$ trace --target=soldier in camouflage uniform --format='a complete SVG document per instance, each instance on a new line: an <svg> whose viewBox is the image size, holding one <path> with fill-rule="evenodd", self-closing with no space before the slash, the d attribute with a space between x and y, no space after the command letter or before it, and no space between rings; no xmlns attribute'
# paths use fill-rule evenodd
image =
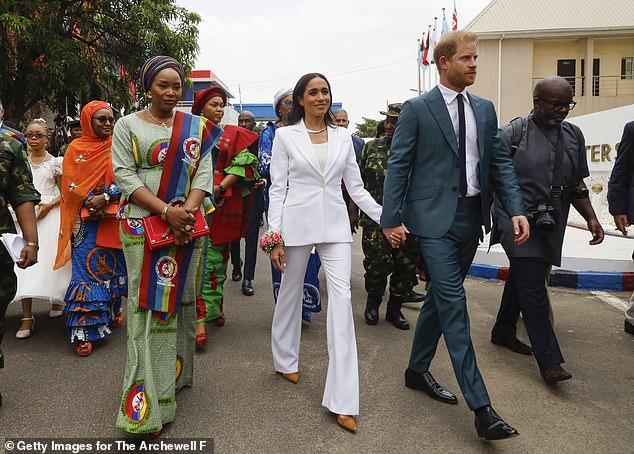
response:
<svg viewBox="0 0 634 454"><path fill-rule="evenodd" d="M34 206L41 200L39 194L35 189L32 182L32 175L27 160L24 145L18 140L4 133L0 133L0 234L16 232L12 217L8 207L9 203L13 207L27 245L23 248L20 259L17 265L21 268L26 268L37 262L38 237ZM0 244L0 345L5 331L4 323L6 310L9 303L15 295L17 284L13 261L5 248ZM0 348L0 368L4 367L4 356ZM0 394L0 407L2 402Z"/></svg>
<svg viewBox="0 0 634 454"><path fill-rule="evenodd" d="M362 213L359 225L363 227L362 244L364 255L365 285L368 296L365 314L366 323L373 325L378 323L378 311L387 283L388 276L390 276L389 299L387 304L386 319L399 329L409 329L409 324L401 312L402 302L406 301L422 301L423 295L412 293L413 287L417 284L416 271L419 254L416 238L409 234L406 242L397 249L392 249L378 224ZM387 162L392 138L401 108L401 103L389 104L387 112L380 113L386 115L384 136L367 143L362 150L359 160L359 164L365 187L378 203L382 203L384 182L387 169Z"/></svg>

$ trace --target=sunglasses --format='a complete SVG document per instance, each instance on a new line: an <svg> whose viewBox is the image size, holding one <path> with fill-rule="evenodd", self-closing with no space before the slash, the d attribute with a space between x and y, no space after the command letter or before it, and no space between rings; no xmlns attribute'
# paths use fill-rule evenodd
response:
<svg viewBox="0 0 634 454"><path fill-rule="evenodd" d="M28 139L34 138L37 139L41 139L49 136L47 134L35 133L28 133L24 136Z"/></svg>
<svg viewBox="0 0 634 454"><path fill-rule="evenodd" d="M94 120L101 124L105 124L107 123L114 124L115 120L114 117L94 117L93 120Z"/></svg>
<svg viewBox="0 0 634 454"><path fill-rule="evenodd" d="M573 110L577 103L573 100L568 103L554 103L545 99L541 98L536 98L552 106L553 110L558 111L569 110L567 111Z"/></svg>
<svg viewBox="0 0 634 454"><path fill-rule="evenodd" d="M281 104L286 108L291 108L293 105L293 101L290 99L286 99L288 100L284 100Z"/></svg>

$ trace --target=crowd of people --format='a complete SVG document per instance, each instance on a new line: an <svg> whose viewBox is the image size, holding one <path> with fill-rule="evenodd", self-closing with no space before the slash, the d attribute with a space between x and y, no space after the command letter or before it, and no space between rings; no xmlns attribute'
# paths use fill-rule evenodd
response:
<svg viewBox="0 0 634 454"><path fill-rule="evenodd" d="M550 384L570 379L554 332L547 283L551 265L559 266L570 204L586 219L594 245L603 241L603 231L590 204L583 179L589 175L582 131L564 120L574 105L570 83L558 77L545 78L534 87L532 113L499 130L493 104L466 91L476 78L477 35L458 30L444 35L433 50L439 73L439 85L416 99L388 105L375 139L367 142L349 133L346 110L331 111L332 93L328 79L321 73L306 73L293 88L281 88L272 101L278 120L267 124L260 135L253 132L257 121L251 112L241 112L237 125L222 125L228 93L216 86L197 92L190 114L176 109L186 80L181 65L169 56L150 57L141 68L141 81L149 107L116 120L110 104L97 100L87 103L70 129L75 137L57 158L46 151L50 134L44 119L30 120L23 134L0 122L0 232L19 231L26 242L16 265L1 247L0 342L4 331L4 314L10 301L22 302L22 322L15 336L27 340L35 329L32 300L50 301L50 318L65 315L69 340L80 357L92 354L93 344L124 324L122 305L126 301L127 359L116 426L129 433L158 435L175 416L177 391L192 385L195 350L207 346L207 324L225 325L223 289L229 272L246 296L255 295L254 276L258 246L269 254L275 302L271 339L274 372L296 385L300 378L299 355L302 326L321 310L318 271L323 267L329 298L326 323L329 362L322 403L344 429L356 433L359 410L358 362L350 286L353 235L361 228L366 297L365 323L376 326L386 287L388 291L385 319L400 331L411 328L401 309L404 302L424 302L415 329L404 385L450 405L459 399L436 381L430 371L439 338L443 336L464 398L475 415L477 435L491 441L520 434L493 410L471 343L464 280L484 230L492 233L492 243L500 242L509 256L510 268L491 342L522 354L534 355L544 380ZM615 195L632 176L631 123L622 143L610 188L616 223L623 234L633 216L629 205ZM531 345L517 339L516 324L522 313ZM427 281L427 295L413 291L421 276ZM625 322L626 332L634 332L632 308ZM245 238L244 261L240 252L240 239Z"/></svg>

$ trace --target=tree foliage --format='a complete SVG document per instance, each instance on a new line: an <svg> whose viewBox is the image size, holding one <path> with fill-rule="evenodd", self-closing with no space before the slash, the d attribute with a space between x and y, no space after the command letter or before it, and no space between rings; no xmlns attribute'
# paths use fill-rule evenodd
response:
<svg viewBox="0 0 634 454"><path fill-rule="evenodd" d="M380 120L369 119L371 118L362 117L362 122L356 124L356 130L355 134L363 138L373 138L376 136L377 126Z"/></svg>
<svg viewBox="0 0 634 454"><path fill-rule="evenodd" d="M201 19L197 14L177 5L174 0L1 0L0 6L0 95L6 110L5 117L15 122L20 121L25 112L40 100L54 110L65 113L67 107L72 115L75 102L84 103L92 99L103 99L116 106L130 108L133 101L131 92L140 92L138 81L139 69L146 58L153 55L169 55L181 62L186 72L191 70L198 51L198 25Z"/></svg>

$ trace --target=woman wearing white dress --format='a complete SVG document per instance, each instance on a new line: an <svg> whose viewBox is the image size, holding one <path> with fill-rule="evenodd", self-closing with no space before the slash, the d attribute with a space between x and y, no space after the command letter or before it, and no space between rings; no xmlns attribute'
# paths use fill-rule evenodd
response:
<svg viewBox="0 0 634 454"><path fill-rule="evenodd" d="M62 171L62 157L54 157L47 152L45 147L48 140L48 129L44 119L35 119L28 125L25 136L27 140L29 152L28 159L32 174L35 187L41 195L41 202L36 208L36 214L39 242L38 263L26 269L15 267L17 278L17 291L14 300L22 302L23 313L21 326L16 334L16 338L23 339L28 338L33 330L35 321L32 311L32 299L44 300L51 303L50 317L58 317L62 315L63 301L67 286L71 276L71 269L68 265L54 272L53 267L56 252L60 218L58 181Z"/></svg>
<svg viewBox="0 0 634 454"><path fill-rule="evenodd" d="M278 129L273 143L270 172L272 182L270 187L269 224L271 230L281 234L284 244L275 246L270 255L273 266L283 273L272 325L272 349L275 370L290 382L297 383L299 379L298 365L301 327L303 281L307 263L313 246L318 250L326 277L328 293L327 334L329 362L322 404L335 414L339 425L353 433L357 430L354 416L359 414L359 386L357 353L352 311L350 286L352 237L345 203L342 194L342 179L353 201L367 214L378 222L382 209L364 188L355 156L350 133L343 128L336 128L332 121L330 84L322 74L312 73L302 76L293 90L293 109L289 116L289 126Z"/></svg>

